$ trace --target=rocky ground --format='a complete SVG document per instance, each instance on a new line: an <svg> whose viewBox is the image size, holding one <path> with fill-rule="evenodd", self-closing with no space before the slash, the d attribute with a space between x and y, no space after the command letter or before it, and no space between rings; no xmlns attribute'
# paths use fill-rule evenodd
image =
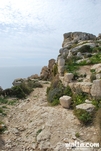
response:
<svg viewBox="0 0 101 151"><path fill-rule="evenodd" d="M97 132L94 126L92 125L88 127L86 127L82 126L74 115L72 110L65 109L60 106L60 105L53 107L52 107L47 103L46 92L47 86L49 86L49 84L43 84L43 88L37 88L29 95L27 99L23 100L19 100L19 101L16 105L10 106L8 111L7 116L4 117L4 122L7 126L8 129L2 135L0 146L0 150L3 151L34 151L32 150L38 151L42 150L43 151L66 151L65 144L66 143L72 142L76 141L85 142L96 142ZM75 148L73 149L69 149L69 151L75 150L79 151L82 149ZM85 147L85 151L88 150L92 150L94 149L86 148ZM74 136L79 133L79 137ZM97 151L97 149L95 149L95 151Z"/></svg>

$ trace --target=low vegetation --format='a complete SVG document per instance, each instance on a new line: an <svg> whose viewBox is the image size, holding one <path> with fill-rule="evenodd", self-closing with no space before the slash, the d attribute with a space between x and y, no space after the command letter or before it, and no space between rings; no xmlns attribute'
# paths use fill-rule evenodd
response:
<svg viewBox="0 0 101 151"><path fill-rule="evenodd" d="M60 80L58 79L60 78L55 77L52 82L50 87L47 88L47 99L50 104L51 102L51 105L55 106L53 105L58 105L59 103L59 98L64 95L67 95L72 96L72 92L69 86L68 87L64 87Z"/></svg>
<svg viewBox="0 0 101 151"><path fill-rule="evenodd" d="M90 124L93 120L93 114L86 111L87 110L80 109L76 109L75 108L74 113L81 123L81 124L86 125Z"/></svg>

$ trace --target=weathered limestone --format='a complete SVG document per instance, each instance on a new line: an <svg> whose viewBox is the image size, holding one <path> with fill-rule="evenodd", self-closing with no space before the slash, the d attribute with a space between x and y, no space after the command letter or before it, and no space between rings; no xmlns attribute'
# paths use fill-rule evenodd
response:
<svg viewBox="0 0 101 151"><path fill-rule="evenodd" d="M64 76L64 81L70 83L72 80L74 75L72 74L74 73L65 73Z"/></svg>
<svg viewBox="0 0 101 151"><path fill-rule="evenodd" d="M91 90L92 84L93 83L87 82L77 82L75 83L70 83L69 86L71 87L72 91L76 92L80 92L81 91L89 94Z"/></svg>
<svg viewBox="0 0 101 151"><path fill-rule="evenodd" d="M83 32L68 32L70 33L66 33L62 36L64 36L64 40L62 46L64 47L65 46L70 42L80 41L91 40L95 40L96 38L96 36L95 35Z"/></svg>
<svg viewBox="0 0 101 151"><path fill-rule="evenodd" d="M60 76L64 75L64 71L65 59L64 59L60 57L58 59L58 71L59 75L62 75Z"/></svg>
<svg viewBox="0 0 101 151"><path fill-rule="evenodd" d="M100 73L101 71L101 63L97 64L94 64L91 68L91 70L94 69L96 73Z"/></svg>
<svg viewBox="0 0 101 151"><path fill-rule="evenodd" d="M41 79L46 80L48 79L49 75L49 70L47 66L44 66L41 71L40 76Z"/></svg>
<svg viewBox="0 0 101 151"><path fill-rule="evenodd" d="M86 110L86 111L91 113L92 112L94 111L95 107L93 104L84 103L79 105L78 106L77 104L76 109L81 109Z"/></svg>
<svg viewBox="0 0 101 151"><path fill-rule="evenodd" d="M72 98L69 96L65 96L65 95L61 97L60 97L59 101L60 99L60 105L61 103L62 107L67 108L67 109L71 107L70 106Z"/></svg>
<svg viewBox="0 0 101 151"><path fill-rule="evenodd" d="M101 98L101 79L97 80L94 80L91 88L91 95L96 98Z"/></svg>

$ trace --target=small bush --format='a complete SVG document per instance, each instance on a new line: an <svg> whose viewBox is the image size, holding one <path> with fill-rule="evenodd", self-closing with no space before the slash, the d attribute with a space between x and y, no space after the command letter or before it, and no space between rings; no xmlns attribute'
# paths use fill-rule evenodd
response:
<svg viewBox="0 0 101 151"><path fill-rule="evenodd" d="M75 108L74 113L81 123L85 125L88 124L90 124L91 123L93 118L93 114L90 113L82 109L76 109Z"/></svg>
<svg viewBox="0 0 101 151"><path fill-rule="evenodd" d="M90 81L93 82L93 80L96 80L96 74L92 73L90 77Z"/></svg>
<svg viewBox="0 0 101 151"><path fill-rule="evenodd" d="M80 137L80 134L78 132L74 135L78 138Z"/></svg>
<svg viewBox="0 0 101 151"><path fill-rule="evenodd" d="M61 89L59 88L53 88L55 89L51 89L48 94L47 98L50 103L54 102L54 100L59 99L62 95L63 93Z"/></svg>
<svg viewBox="0 0 101 151"><path fill-rule="evenodd" d="M58 105L59 103L59 98L64 95L67 95L72 96L72 92L69 86L65 87L63 85L59 79L55 77L52 82L50 87L48 87L46 93L47 91L47 99L50 104L51 102L51 105Z"/></svg>
<svg viewBox="0 0 101 151"><path fill-rule="evenodd" d="M24 93L28 95L29 94L32 92L32 88L27 85L28 84L22 83L20 86L20 87Z"/></svg>
<svg viewBox="0 0 101 151"><path fill-rule="evenodd" d="M75 107L77 105L84 103L87 98L88 97L86 93L81 92L79 93L77 95L77 93L73 95L73 106Z"/></svg>
<svg viewBox="0 0 101 151"><path fill-rule="evenodd" d="M8 102L8 100L0 97L0 104L7 104Z"/></svg>

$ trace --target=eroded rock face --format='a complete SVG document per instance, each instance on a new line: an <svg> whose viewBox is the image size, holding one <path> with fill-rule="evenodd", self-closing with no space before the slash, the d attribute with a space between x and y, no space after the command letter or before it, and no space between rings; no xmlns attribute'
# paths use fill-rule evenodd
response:
<svg viewBox="0 0 101 151"><path fill-rule="evenodd" d="M64 40L62 46L63 47L67 45L68 43L73 42L75 43L79 41L90 40L95 40L96 38L96 36L95 35L83 32L68 32L70 33L65 33L64 36Z"/></svg>

